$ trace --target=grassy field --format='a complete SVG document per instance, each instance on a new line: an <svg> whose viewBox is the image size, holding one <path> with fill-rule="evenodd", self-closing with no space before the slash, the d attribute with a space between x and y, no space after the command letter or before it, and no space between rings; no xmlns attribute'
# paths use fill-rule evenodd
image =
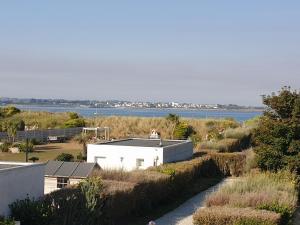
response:
<svg viewBox="0 0 300 225"><path fill-rule="evenodd" d="M29 153L29 158L34 156L39 158L39 162L45 162L49 160L55 159L59 154L64 153L68 153L74 155L74 159L79 154L82 148L83 147L79 144L75 142L68 142L66 143L55 143L35 146L35 151L31 153ZM25 162L25 153L22 152L17 154L7 153L0 152L0 160L5 161L14 161Z"/></svg>

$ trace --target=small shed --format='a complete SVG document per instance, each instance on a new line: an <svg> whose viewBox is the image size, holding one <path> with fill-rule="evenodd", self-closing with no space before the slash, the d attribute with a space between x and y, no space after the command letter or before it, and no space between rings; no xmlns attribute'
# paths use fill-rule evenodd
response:
<svg viewBox="0 0 300 225"><path fill-rule="evenodd" d="M48 161L46 165L44 178L45 180L45 184L44 190L45 194L49 193L56 190L66 187L68 185L74 185L87 178L90 177L95 170L99 169L99 167L96 163L74 162L52 161Z"/></svg>

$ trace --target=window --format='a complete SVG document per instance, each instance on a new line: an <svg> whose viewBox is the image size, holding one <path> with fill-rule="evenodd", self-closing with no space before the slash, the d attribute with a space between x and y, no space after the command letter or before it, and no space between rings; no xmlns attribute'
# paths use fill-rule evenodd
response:
<svg viewBox="0 0 300 225"><path fill-rule="evenodd" d="M124 160L124 157L120 157L121 164Z"/></svg>
<svg viewBox="0 0 300 225"><path fill-rule="evenodd" d="M69 184L69 178L59 177L57 179L57 188L63 188Z"/></svg>
<svg viewBox="0 0 300 225"><path fill-rule="evenodd" d="M144 159L136 159L136 166L137 168L145 166L144 165Z"/></svg>

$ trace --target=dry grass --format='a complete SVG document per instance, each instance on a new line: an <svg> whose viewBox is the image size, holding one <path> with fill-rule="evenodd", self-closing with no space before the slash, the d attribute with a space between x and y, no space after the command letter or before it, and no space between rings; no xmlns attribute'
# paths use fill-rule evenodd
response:
<svg viewBox="0 0 300 225"><path fill-rule="evenodd" d="M60 128L62 128L64 124L69 118L69 117L68 113L58 113L44 112L40 112L22 111L22 112L13 116L12 118L21 119L25 121L26 126L34 126L34 125L38 126L38 129Z"/></svg>
<svg viewBox="0 0 300 225"><path fill-rule="evenodd" d="M296 184L296 177L289 172L283 171L284 172L272 173L267 172L265 173L252 172L239 181L231 185L225 186L218 191L211 195L206 200L206 206L210 207L215 206L234 207L244 208L249 207L257 209L265 209L279 213L282 215L285 221L289 220L295 210L297 205L298 195Z"/></svg>
<svg viewBox="0 0 300 225"><path fill-rule="evenodd" d="M238 208L216 207L211 207L209 208L205 208L197 211L194 215L194 225L237 225L241 224L262 225L275 225L280 224L280 215L276 213L263 210L256 210L249 208Z"/></svg>
<svg viewBox="0 0 300 225"><path fill-rule="evenodd" d="M29 153L29 158L34 157L38 157L39 159L38 163L39 162L45 162L49 160L54 160L59 154L63 153L67 153L72 154L76 159L76 157L82 150L82 145L79 144L75 142L67 142L65 143L55 143L35 146L35 151L31 153ZM25 160L25 153L23 152L16 154L0 152L0 160L5 161L15 161L24 162Z"/></svg>
<svg viewBox="0 0 300 225"><path fill-rule="evenodd" d="M132 183L136 184L149 181L156 181L160 179L168 178L169 177L165 174L160 173L155 171L145 170L138 170L129 172L122 170L106 170L108 169L104 170L95 171L93 175L95 176L99 176L104 180L108 180L126 182Z"/></svg>
<svg viewBox="0 0 300 225"><path fill-rule="evenodd" d="M112 116L108 117L98 117L87 120L88 125L93 126L97 126L102 127L107 126L111 128L111 137L113 138L138 137L148 137L152 129L155 129L160 132L162 137L166 139L171 138L172 130L173 129L169 121L164 118L157 118L135 117L129 117ZM215 127L220 128L224 128L235 127L239 126L238 123L230 120L226 120L198 119L192 119L182 118L181 120L193 126L199 137L204 138L208 130L208 124L213 123Z"/></svg>

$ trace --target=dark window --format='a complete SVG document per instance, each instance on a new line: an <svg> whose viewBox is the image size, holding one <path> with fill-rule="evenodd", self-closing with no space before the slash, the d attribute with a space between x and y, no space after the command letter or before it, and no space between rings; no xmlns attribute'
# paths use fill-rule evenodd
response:
<svg viewBox="0 0 300 225"><path fill-rule="evenodd" d="M69 184L69 178L59 177L57 179L57 188L63 188Z"/></svg>

